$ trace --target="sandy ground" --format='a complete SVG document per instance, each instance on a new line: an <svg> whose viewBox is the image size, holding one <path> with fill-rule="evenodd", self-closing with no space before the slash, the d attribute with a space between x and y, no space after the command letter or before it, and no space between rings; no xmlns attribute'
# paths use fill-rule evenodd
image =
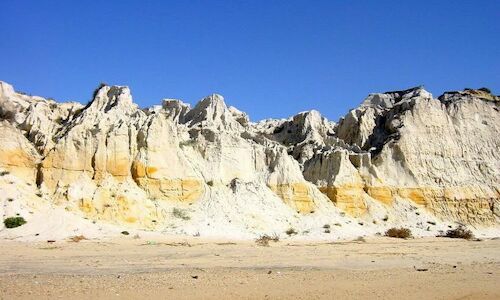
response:
<svg viewBox="0 0 500 300"><path fill-rule="evenodd" d="M259 246L252 242L226 242L193 238L187 239L150 240L128 236L109 240L84 240L77 242L64 241L32 243L8 241L0 241L0 299L233 299L491 299L500 299L500 240L465 241L440 238L429 238L406 240L375 238L366 241L305 243L288 241L272 242L269 247Z"/></svg>

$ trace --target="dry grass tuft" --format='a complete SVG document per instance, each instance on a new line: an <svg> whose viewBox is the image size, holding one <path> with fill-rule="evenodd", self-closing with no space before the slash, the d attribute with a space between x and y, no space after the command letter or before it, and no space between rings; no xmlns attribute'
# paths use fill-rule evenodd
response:
<svg viewBox="0 0 500 300"><path fill-rule="evenodd" d="M456 238L469 240L474 238L474 237L473 233L464 226L463 225L459 225L457 228L448 230L445 235L438 235L441 237Z"/></svg>
<svg viewBox="0 0 500 300"><path fill-rule="evenodd" d="M357 238L352 241L359 242L365 243L366 241L366 239L362 236L358 236Z"/></svg>
<svg viewBox="0 0 500 300"><path fill-rule="evenodd" d="M270 241L277 242L279 241L279 236L275 234L272 237L267 235L260 236L259 238L255 240L256 244L260 246L269 246L269 243Z"/></svg>
<svg viewBox="0 0 500 300"><path fill-rule="evenodd" d="M69 238L71 240L69 241L76 242L80 242L82 240L88 240L85 236L81 235L77 235L79 236L73 236Z"/></svg>
<svg viewBox="0 0 500 300"><path fill-rule="evenodd" d="M388 229L385 233L385 236L396 238L406 239L412 237L412 234L410 229L401 227L402 228L392 228Z"/></svg>

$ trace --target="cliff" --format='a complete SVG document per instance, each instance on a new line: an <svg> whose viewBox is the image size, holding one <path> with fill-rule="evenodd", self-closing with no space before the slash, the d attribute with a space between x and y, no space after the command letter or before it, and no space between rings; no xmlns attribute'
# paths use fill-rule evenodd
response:
<svg viewBox="0 0 500 300"><path fill-rule="evenodd" d="M358 108L351 111L337 123L329 121L316 111L304 112L288 119L251 122L245 113L226 105L223 97L215 94L204 98L193 108L179 100L166 99L159 105L142 110L134 103L128 86L100 86L86 106L76 103L60 103L40 97L16 93L11 85L0 81L0 185L2 201L11 206L9 199L19 199L18 210L36 211L47 206L61 208L68 214L97 222L170 233L244 238L271 232L283 235L288 228L295 228L301 236L325 235L321 227L326 224L338 224L335 237L378 233L391 226L402 225L413 228L419 235L434 234L456 222L472 225L478 228L498 226L500 221L500 98L483 89L448 92L436 99L422 88L369 95Z"/></svg>

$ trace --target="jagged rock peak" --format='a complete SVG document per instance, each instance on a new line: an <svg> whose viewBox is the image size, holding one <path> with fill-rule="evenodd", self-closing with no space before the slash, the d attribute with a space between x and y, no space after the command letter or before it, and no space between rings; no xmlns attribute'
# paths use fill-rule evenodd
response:
<svg viewBox="0 0 500 300"><path fill-rule="evenodd" d="M15 91L14 87L6 82L0 81L0 109L4 112L16 113L20 110L24 110L28 108L32 103L42 101L48 101L42 97L36 96L30 96L26 94L21 92Z"/></svg>
<svg viewBox="0 0 500 300"><path fill-rule="evenodd" d="M359 107L350 111L341 119L335 129L337 137L352 145L358 145L362 150L367 150L373 147L379 149L386 140L387 136L395 132L395 128L403 125L400 119L404 112L410 110L418 101L433 101L433 95L420 86L404 90L371 94L365 99Z"/></svg>
<svg viewBox="0 0 500 300"><path fill-rule="evenodd" d="M206 121L215 120L223 116L227 109L223 96L217 94L213 94L206 97L199 101L196 105L189 113L189 118L193 123L197 123L202 121Z"/></svg>
<svg viewBox="0 0 500 300"><path fill-rule="evenodd" d="M184 120L191 126L213 127L216 129L239 129L243 125L238 122L233 114L236 110L231 111L225 104L223 96L217 94L213 94L204 98L192 109L186 114ZM242 114L242 113L238 111L235 115Z"/></svg>
<svg viewBox="0 0 500 300"><path fill-rule="evenodd" d="M326 118L321 115L319 111L315 110L301 112L293 117L293 122L298 125L304 135L309 132L320 133L323 137L329 129L333 128L335 123L326 119Z"/></svg>
<svg viewBox="0 0 500 300"><path fill-rule="evenodd" d="M9 96L14 94L15 92L13 86L5 82L1 81L0 82L0 96L3 98L9 97Z"/></svg>
<svg viewBox="0 0 500 300"><path fill-rule="evenodd" d="M232 106L231 106L228 108L235 120L239 123L244 127L246 127L249 125L250 121L248 115L245 113Z"/></svg>
<svg viewBox="0 0 500 300"><path fill-rule="evenodd" d="M425 90L423 86L419 86L408 89L399 91L392 91L381 93L377 93L371 94L361 103L361 108L365 107L369 107L380 108L384 109L393 107L395 104L407 101L407 100L418 97L429 99L432 99L432 94Z"/></svg>
<svg viewBox="0 0 500 300"><path fill-rule="evenodd" d="M130 89L126 86L115 86L101 85L96 91L93 100L86 106L93 110L97 110L106 112L116 107L119 107L129 109L136 109L137 105L133 103L132 97L130 91Z"/></svg>
<svg viewBox="0 0 500 300"><path fill-rule="evenodd" d="M315 152L326 146L331 146L339 144L334 139L334 129L335 123L325 118L316 110L301 112L294 116L287 119L276 120L270 119L264 120L252 125L253 129L256 133L281 144L288 148L288 153L291 155L301 164L312 157Z"/></svg>
<svg viewBox="0 0 500 300"><path fill-rule="evenodd" d="M254 124L253 125L255 131L265 135L270 138L284 144L299 143L309 138L317 140L321 140L332 134L335 123L325 118L316 110L299 112L298 114L288 119L283 119L279 120L275 119L266 119Z"/></svg>
<svg viewBox="0 0 500 300"><path fill-rule="evenodd" d="M162 100L162 109L171 120L178 123L184 123L186 114L190 111L191 108L189 104L185 103L178 99L168 99L168 98Z"/></svg>

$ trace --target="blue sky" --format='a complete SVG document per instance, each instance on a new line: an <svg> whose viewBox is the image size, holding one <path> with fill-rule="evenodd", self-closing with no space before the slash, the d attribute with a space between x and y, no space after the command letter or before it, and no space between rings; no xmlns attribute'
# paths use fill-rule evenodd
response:
<svg viewBox="0 0 500 300"><path fill-rule="evenodd" d="M500 1L272 1L87 1L32 1L2 0L0 12L0 79L14 85L17 90L60 100L77 100L86 104L95 87L101 82L130 86L135 101L142 107L158 104L163 97L179 98L193 105L201 98L215 92L224 95L227 103L249 113L252 120L274 117L286 117L305 110L316 109L330 119L336 120L350 109L356 107L368 93L402 89L422 84L436 96L447 90L487 86L496 94L500 93Z"/></svg>

